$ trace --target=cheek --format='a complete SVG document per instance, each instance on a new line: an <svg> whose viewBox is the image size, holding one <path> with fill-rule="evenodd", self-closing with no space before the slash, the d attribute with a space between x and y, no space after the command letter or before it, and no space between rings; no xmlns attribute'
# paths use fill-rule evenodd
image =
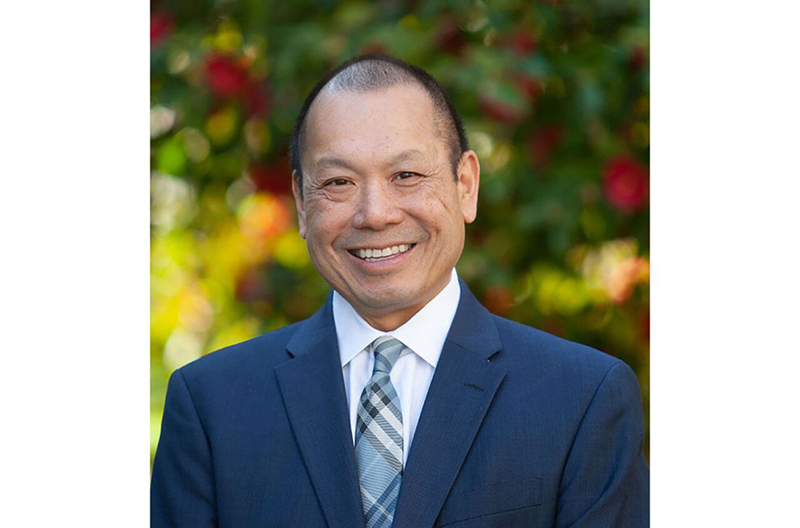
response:
<svg viewBox="0 0 800 528"><path fill-rule="evenodd" d="M456 184L453 180L442 180L436 182L430 188L428 193L426 193L427 201L431 202L430 206L443 211L449 215L455 215L460 208L458 193L458 188Z"/></svg>
<svg viewBox="0 0 800 528"><path fill-rule="evenodd" d="M428 195L419 205L418 210L429 225L439 231L452 234L454 230L463 220L457 198L454 194L441 190L439 192Z"/></svg>
<svg viewBox="0 0 800 528"><path fill-rule="evenodd" d="M446 195L440 195L431 199L426 205L426 216L428 228L432 231L434 236L439 238L436 245L442 259L449 260L456 254L460 254L463 244L465 233L463 218L459 205L454 196Z"/></svg>
<svg viewBox="0 0 800 528"><path fill-rule="evenodd" d="M329 245L339 236L344 232L349 224L349 217L345 208L341 207L336 204L326 204L311 208L306 208L306 236L309 243L315 245L319 250L324 249L324 246Z"/></svg>

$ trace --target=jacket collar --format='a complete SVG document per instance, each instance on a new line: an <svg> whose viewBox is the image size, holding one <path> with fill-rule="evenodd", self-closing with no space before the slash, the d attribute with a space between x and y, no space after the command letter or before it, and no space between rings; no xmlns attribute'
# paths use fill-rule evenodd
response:
<svg viewBox="0 0 800 528"><path fill-rule="evenodd" d="M461 297L423 407L405 468L393 526L397 528L433 525L499 386L505 376L505 370L491 363L490 358L501 349L501 342L492 317L471 293L464 282L460 281ZM327 522L331 526L364 526L361 499L336 333L332 315L332 299L330 295L324 306L313 317L300 324L285 348L293 358L275 369L287 412Z"/></svg>

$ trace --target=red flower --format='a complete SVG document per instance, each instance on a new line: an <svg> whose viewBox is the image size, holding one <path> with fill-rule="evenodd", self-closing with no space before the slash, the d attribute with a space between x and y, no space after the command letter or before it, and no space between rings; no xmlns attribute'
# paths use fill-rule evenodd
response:
<svg viewBox="0 0 800 528"><path fill-rule="evenodd" d="M225 97L230 97L239 95L245 92L249 87L250 81L246 67L243 66L232 57L218 54L211 54L206 58L205 69L205 75L210 90L216 94Z"/></svg>
<svg viewBox="0 0 800 528"><path fill-rule="evenodd" d="M488 310L497 315L505 315L513 307L514 303L513 295L509 289L500 285L490 285L484 290L483 299L483 303L487 308Z"/></svg>
<svg viewBox="0 0 800 528"><path fill-rule="evenodd" d="M447 14L442 17L439 21L435 38L437 43L437 48L442 49L453 55L460 55L466 43L463 32L459 26L457 21L453 15Z"/></svg>
<svg viewBox="0 0 800 528"><path fill-rule="evenodd" d="M514 84L518 87L520 91L529 101L534 102L538 100L543 91L544 81L539 78L520 73L514 73L512 77Z"/></svg>
<svg viewBox="0 0 800 528"><path fill-rule="evenodd" d="M649 310L640 316L639 323L639 328L641 339L646 342L649 342L650 338L650 315Z"/></svg>
<svg viewBox="0 0 800 528"><path fill-rule="evenodd" d="M642 69L646 63L647 59L645 51L642 47L636 46L630 53L628 59L629 65L633 71L638 71Z"/></svg>
<svg viewBox="0 0 800 528"><path fill-rule="evenodd" d="M378 41L374 41L363 46L360 51L360 54L383 54L387 53L387 49L386 45L382 42Z"/></svg>
<svg viewBox="0 0 800 528"><path fill-rule="evenodd" d="M246 271L237 278L235 285L235 295L238 301L246 303L250 303L265 299L266 295L267 285L264 277L265 271L257 268L253 268Z"/></svg>
<svg viewBox="0 0 800 528"><path fill-rule="evenodd" d="M603 172L605 197L612 206L625 213L632 213L644 207L648 203L649 180L648 168L629 156L619 156L608 160Z"/></svg>
<svg viewBox="0 0 800 528"><path fill-rule="evenodd" d="M520 120L523 116L521 110L509 104L503 102L491 97L485 96L481 96L479 102L481 110L485 116L495 121L503 123L514 123Z"/></svg>
<svg viewBox="0 0 800 528"><path fill-rule="evenodd" d="M508 41L508 46L513 53L518 56L526 56L532 54L536 49L537 42L530 30L520 29L511 34Z"/></svg>
<svg viewBox="0 0 800 528"><path fill-rule="evenodd" d="M529 153L534 167L538 169L542 169L550 163L553 151L560 145L564 135L562 128L558 125L546 125L536 129L529 142Z"/></svg>
<svg viewBox="0 0 800 528"><path fill-rule="evenodd" d="M168 13L163 11L150 14L150 39L151 49L156 47L166 40L173 27L173 21L172 16Z"/></svg>
<svg viewBox="0 0 800 528"><path fill-rule="evenodd" d="M288 160L285 155L267 164L258 162L252 163L248 169L247 173L249 177L255 184L259 191L267 191L278 196L291 194L292 181L291 180L291 171Z"/></svg>
<svg viewBox="0 0 800 528"><path fill-rule="evenodd" d="M266 88L264 81L251 81L246 88L246 99L248 116L259 115L264 116L267 112L270 106L270 95Z"/></svg>

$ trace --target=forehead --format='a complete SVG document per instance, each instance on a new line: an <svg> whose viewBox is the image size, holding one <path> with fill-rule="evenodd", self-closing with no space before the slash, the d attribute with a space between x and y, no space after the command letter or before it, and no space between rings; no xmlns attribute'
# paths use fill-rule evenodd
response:
<svg viewBox="0 0 800 528"><path fill-rule="evenodd" d="M415 85L401 85L379 90L362 92L346 90L340 91L322 91L312 105L307 116L303 156L305 166L326 155L378 156L383 154L390 155L402 150L416 149L434 154L443 148L444 141L435 124L435 109L430 97L424 89Z"/></svg>

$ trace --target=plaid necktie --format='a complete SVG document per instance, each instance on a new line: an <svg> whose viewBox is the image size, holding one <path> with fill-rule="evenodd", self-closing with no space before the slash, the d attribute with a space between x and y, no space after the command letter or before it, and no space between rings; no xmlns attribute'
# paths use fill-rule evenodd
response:
<svg viewBox="0 0 800 528"><path fill-rule="evenodd" d="M369 348L375 355L373 374L363 390L357 414L355 446L363 506L367 528L387 528L391 526L399 491L403 468L403 456L402 417L397 394L388 374L405 346L392 336L382 336L374 341Z"/></svg>

